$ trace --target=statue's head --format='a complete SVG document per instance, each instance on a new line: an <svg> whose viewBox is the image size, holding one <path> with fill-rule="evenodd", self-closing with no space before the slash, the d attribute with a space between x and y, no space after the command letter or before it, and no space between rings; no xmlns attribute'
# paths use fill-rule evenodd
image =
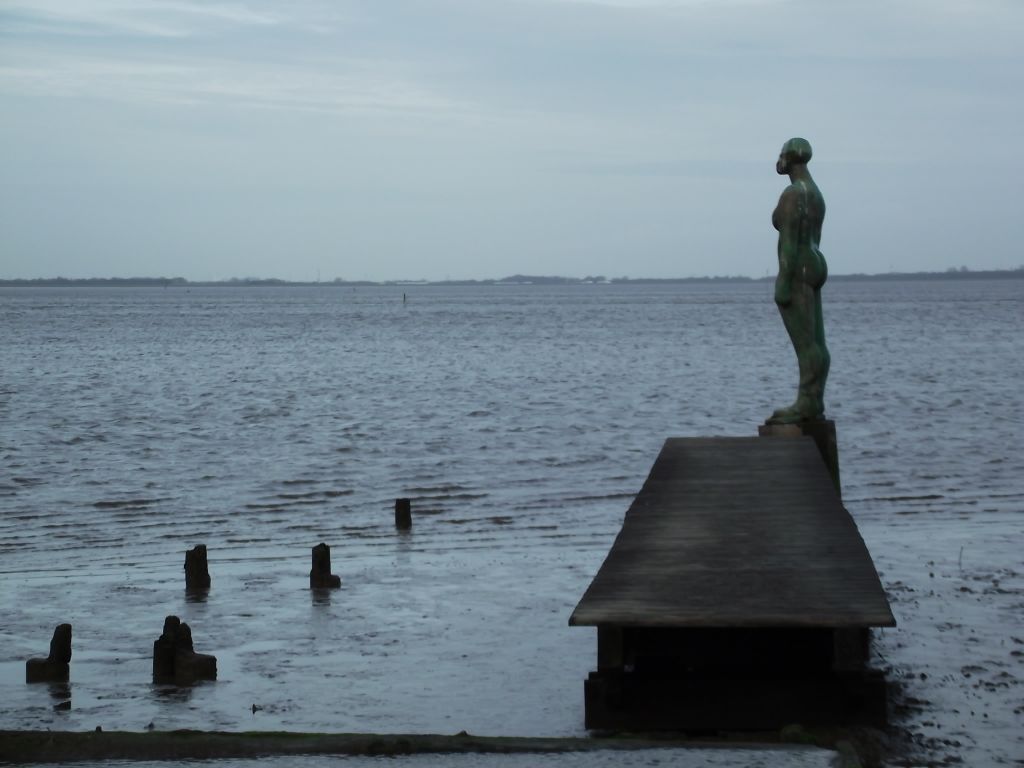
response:
<svg viewBox="0 0 1024 768"><path fill-rule="evenodd" d="M806 165L812 157L812 150L810 144L806 139L796 137L788 140L783 146L778 159L776 169L778 174L783 175L787 174L792 166L801 164Z"/></svg>

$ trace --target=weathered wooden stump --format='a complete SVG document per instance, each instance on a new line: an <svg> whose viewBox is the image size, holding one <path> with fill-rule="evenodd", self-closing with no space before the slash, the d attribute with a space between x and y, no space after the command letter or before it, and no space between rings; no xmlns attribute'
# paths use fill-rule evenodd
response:
<svg viewBox="0 0 1024 768"><path fill-rule="evenodd" d="M31 658L26 663L26 683L43 682L66 682L69 678L69 665L72 655L71 643L72 637L72 625L66 623L56 626L51 640L49 654L47 658Z"/></svg>
<svg viewBox="0 0 1024 768"><path fill-rule="evenodd" d="M340 576L332 574L331 569L330 547L324 543L320 543L312 548L312 567L310 573L310 588L339 588L341 584Z"/></svg>
<svg viewBox="0 0 1024 768"><path fill-rule="evenodd" d="M186 582L186 589L196 591L209 589L211 585L211 579L208 571L207 550L205 545L201 544L185 552L185 561L184 566Z"/></svg>
<svg viewBox="0 0 1024 768"><path fill-rule="evenodd" d="M153 665L153 682L163 684L189 685L200 680L213 680L217 679L216 659L213 655L195 653L190 626L175 616L169 616L165 618L163 634L154 642Z"/></svg>
<svg viewBox="0 0 1024 768"><path fill-rule="evenodd" d="M395 502L395 525L398 530L409 530L412 526L411 500L407 498L398 498Z"/></svg>
<svg viewBox="0 0 1024 768"><path fill-rule="evenodd" d="M188 685L200 680L217 680L217 662L214 655L195 653L191 631L188 623L180 623L177 634L177 643L175 659L175 684L180 685Z"/></svg>
<svg viewBox="0 0 1024 768"><path fill-rule="evenodd" d="M175 648L177 632L181 622L177 616L167 616L164 623L163 634L154 642L153 659L153 682L158 683L174 683L175 653Z"/></svg>

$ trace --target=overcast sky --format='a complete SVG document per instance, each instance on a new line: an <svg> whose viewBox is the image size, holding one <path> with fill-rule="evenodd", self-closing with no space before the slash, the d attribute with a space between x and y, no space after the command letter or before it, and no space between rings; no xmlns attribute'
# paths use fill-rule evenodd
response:
<svg viewBox="0 0 1024 768"><path fill-rule="evenodd" d="M791 135L805 136L815 148L811 168L828 204L822 247L833 273L1006 268L1024 265L1024 2L1018 0L322 0L203 2L188 0L0 0L0 277L181 276L198 281L251 276L297 280L502 277L513 273L660 277L716 274L763 276L777 269L771 212L786 182L773 171L779 148Z"/></svg>

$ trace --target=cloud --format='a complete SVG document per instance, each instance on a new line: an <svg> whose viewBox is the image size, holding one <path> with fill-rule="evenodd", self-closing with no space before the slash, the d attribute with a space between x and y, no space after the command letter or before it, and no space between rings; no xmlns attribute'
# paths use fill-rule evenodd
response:
<svg viewBox="0 0 1024 768"><path fill-rule="evenodd" d="M14 56L19 63L0 67L0 80L7 92L45 94L49 97L75 97L144 104L212 105L222 109L245 108L334 112L450 112L465 108L426 87L374 63L349 59L323 62L321 67L275 64L227 59L117 56L97 54L40 54L25 50Z"/></svg>
<svg viewBox="0 0 1024 768"><path fill-rule="evenodd" d="M123 0L7 0L1 11L10 27L40 33L91 36L126 36L167 38L184 37L205 31L210 23L249 26L273 26L282 22L282 17L266 11L258 11L249 6L236 3L203 3L184 0L150 0L146 2L127 2Z"/></svg>
<svg viewBox="0 0 1024 768"><path fill-rule="evenodd" d="M776 5L789 0L547 0L551 2L556 2L583 5L596 5L631 10L697 8L713 5L749 6L754 5Z"/></svg>
<svg viewBox="0 0 1024 768"><path fill-rule="evenodd" d="M354 43L352 35L338 37L346 19L334 3L304 2L286 7L272 3L191 2L187 0L151 0L142 3L123 0L10 0L0 7L0 24L7 34L0 58L0 92L46 98L84 98L144 105L151 104L287 110L298 112L409 112L456 115L468 108L426 81L416 65L403 61L400 55L384 54Z"/></svg>

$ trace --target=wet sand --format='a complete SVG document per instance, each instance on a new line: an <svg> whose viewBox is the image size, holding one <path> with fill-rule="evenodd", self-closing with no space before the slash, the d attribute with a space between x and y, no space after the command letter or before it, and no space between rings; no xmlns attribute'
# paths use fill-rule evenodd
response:
<svg viewBox="0 0 1024 768"><path fill-rule="evenodd" d="M18 293L5 307L11 342L0 349L6 380L0 505L0 729L35 731L229 731L469 733L517 737L583 738L583 681L595 662L595 632L565 626L666 436L752 435L767 412L791 396L792 353L767 293L753 287L437 292L402 308L381 291L351 299L325 292L196 292ZM889 764L1019 765L1024 753L1024 565L1018 549L1024 532L1023 337L1019 285L836 285L827 308L833 367L828 408L837 423L844 499L879 570L899 627L876 634L873 662L893 680ZM151 684L151 647L169 613L191 623L197 652L218 655L219 680L183 689ZM75 625L71 680L67 686L25 685L24 660L44 653L56 623ZM202 601L184 594L183 552L199 542L208 545L213 588ZM327 541L343 588L330 594L309 592L310 546ZM395 532L392 506L396 496L413 497L413 532Z"/></svg>
<svg viewBox="0 0 1024 768"><path fill-rule="evenodd" d="M1020 556L1021 528L1019 517L968 510L958 515L914 514L863 516L859 527L873 555L899 625L894 629L876 630L873 646L876 666L885 670L890 681L890 758L894 764L1023 765L1024 759L1024 571Z"/></svg>
<svg viewBox="0 0 1024 768"><path fill-rule="evenodd" d="M247 557L210 547L213 588L202 600L185 594L181 569L184 549L142 563L5 575L1 597L7 617L5 661L0 662L0 721L4 728L82 732L192 729L233 731L354 731L469 732L508 736L584 737L582 682L596 660L594 632L566 627L566 619L614 536L615 526L589 531L565 514L558 529L532 530L487 519L469 519L456 526L441 516L421 516L411 534L399 534L385 522L341 537L334 549L334 570L344 577L341 590L326 592L308 590L308 551L300 546L287 558L269 548ZM1020 725L1024 711L1024 573L1019 556L1020 518L1001 509L936 510L928 501L853 499L850 505L889 596L899 627L874 633L873 665L885 670L891 682L890 732L883 744L888 765L1016 765L1024 751ZM151 649L167 612L191 622L197 650L219 656L220 680L182 689L150 683ZM69 586L77 598L70 617L76 629L69 685L25 685L24 659L44 652L53 628L52 604L66 604ZM136 759L160 757L158 748Z"/></svg>

